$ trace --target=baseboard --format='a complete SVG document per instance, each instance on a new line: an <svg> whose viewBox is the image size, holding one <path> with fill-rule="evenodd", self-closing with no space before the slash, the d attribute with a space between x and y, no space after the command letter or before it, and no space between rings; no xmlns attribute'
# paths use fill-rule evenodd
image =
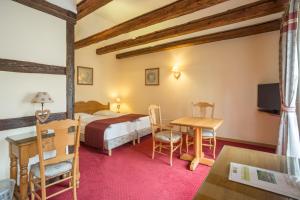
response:
<svg viewBox="0 0 300 200"><path fill-rule="evenodd" d="M219 140L233 142L244 144L254 145L257 146L269 148L274 149L276 149L276 145L261 143L254 142L242 140L229 138L219 137L216 138Z"/></svg>

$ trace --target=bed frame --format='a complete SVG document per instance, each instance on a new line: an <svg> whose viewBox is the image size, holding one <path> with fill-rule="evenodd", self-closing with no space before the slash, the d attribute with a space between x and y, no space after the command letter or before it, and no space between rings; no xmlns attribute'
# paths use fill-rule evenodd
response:
<svg viewBox="0 0 300 200"><path fill-rule="evenodd" d="M110 108L110 104L108 101L107 105L99 103L100 102L94 101L88 101L86 102L82 101L78 101L80 102L75 102L74 107L74 112L77 113L85 113L92 114L100 110L109 110Z"/></svg>
<svg viewBox="0 0 300 200"><path fill-rule="evenodd" d="M82 101L78 101L80 102L75 102L74 107L74 112L77 113L85 113L92 114L100 110L108 110L110 109L110 105L109 101L106 105L98 102L96 101L88 101L86 102ZM113 149L122 145L126 143L131 142L135 145L135 140L138 139L137 132L133 132L123 136L104 141L104 150L108 151L108 155L111 156L112 154L112 149Z"/></svg>

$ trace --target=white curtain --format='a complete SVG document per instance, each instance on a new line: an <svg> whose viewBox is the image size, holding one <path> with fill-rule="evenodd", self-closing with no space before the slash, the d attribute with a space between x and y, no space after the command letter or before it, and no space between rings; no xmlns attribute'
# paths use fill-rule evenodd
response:
<svg viewBox="0 0 300 200"><path fill-rule="evenodd" d="M281 119L279 131L279 136L277 149L277 153L281 155L285 155L291 157L295 157L300 158L300 147L299 132L297 120L296 109L296 102L298 85L299 71L299 48L300 46L298 21L299 21L300 0L290 0L288 9L286 11L283 17L282 22L280 40L280 64L279 68L280 76L281 104ZM288 173L295 175L300 175L299 167L299 163L296 158L293 163L288 162Z"/></svg>
<svg viewBox="0 0 300 200"><path fill-rule="evenodd" d="M292 156L296 157L300 157L300 148L299 133L297 121L296 110L296 102L298 82L298 64L299 66L298 58L299 50L298 52L299 44L299 33L297 25L298 25L298 16L300 1L298 0L291 0L289 5L289 9L284 15L281 29L280 48L280 80L281 96L282 110L278 144L277 152L282 155Z"/></svg>

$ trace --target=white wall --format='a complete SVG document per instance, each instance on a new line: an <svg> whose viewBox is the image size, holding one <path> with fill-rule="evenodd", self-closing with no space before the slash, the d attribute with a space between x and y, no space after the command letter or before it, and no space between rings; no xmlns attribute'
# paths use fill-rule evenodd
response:
<svg viewBox="0 0 300 200"><path fill-rule="evenodd" d="M120 91L121 97L126 104L122 105L123 111L147 113L147 106L152 103L160 104L162 106L164 118L168 120L191 114L191 102L201 101L210 101L216 103L215 117L224 118L224 123L218 132L218 136L255 142L270 144L277 144L279 117L263 113L257 111L257 85L260 83L278 82L279 74L278 76L279 31L252 36L207 44L139 56L121 60L120 65L121 74ZM160 86L144 86L144 69L153 67L160 67ZM171 69L175 64L179 65L182 71L182 75L178 81L172 76Z"/></svg>
<svg viewBox="0 0 300 200"><path fill-rule="evenodd" d="M94 67L94 76L95 82L94 86L76 86L76 100L97 100L104 103L118 95L122 99L121 112L147 113L147 106L152 103L160 104L163 110L164 120L170 120L187 115L191 115L191 103L201 100L216 102L215 117L224 118L224 123L218 132L218 136L223 137L268 144L277 144L279 117L257 111L257 84L278 82L278 76L279 31L268 33L184 48L150 54L119 60L115 60L115 53L99 56L95 54L96 45L76 50L76 65ZM154 67L160 67L160 86L144 86L144 69ZM170 70L175 64L179 65L182 71L182 75L179 80L175 80Z"/></svg>
<svg viewBox="0 0 300 200"><path fill-rule="evenodd" d="M77 79L75 85L75 101L101 100L102 103L112 102L118 93L118 89L120 73L120 67L122 67L117 64L119 63L114 57L110 55L104 56L97 56L95 52L95 48L92 44L92 46L80 49L75 51L75 64L76 68L78 66L89 67L93 68L94 77L94 81L93 85L77 85ZM77 68L76 70L75 78L77 76Z"/></svg>
<svg viewBox="0 0 300 200"><path fill-rule="evenodd" d="M75 101L80 101L97 100L103 103L111 102L112 109L116 109L113 103L118 93L119 80L121 76L120 69L120 61L115 59L115 55L111 54L100 56L96 55L96 47L100 45L104 45L108 41L104 41L101 43L78 49L75 52L75 60L76 72L75 77L77 77L77 66L80 66L93 68L94 76L94 82L92 86L88 85L77 85L77 80L75 80ZM75 30L75 35L76 41L96 33L101 29L106 29L114 25L113 23L109 21L104 18L100 18L94 13L89 15L78 21ZM126 37L126 33L118 38L125 39ZM117 37L111 40L117 40Z"/></svg>
<svg viewBox="0 0 300 200"><path fill-rule="evenodd" d="M62 66L66 66L66 22L58 18L25 6L10 0L0 0L0 25L1 29L0 46L0 58L28 61L46 64ZM62 75L31 74L8 72L0 72L0 78L1 82L0 87L0 119L12 118L26 116L30 116L34 115L35 110L40 108L40 106L29 103L37 91L47 91L54 98L54 103L45 105L53 112L66 112L66 77ZM25 133L32 131L35 127L28 127L12 130L0 131L0 179L9 177L9 167L8 144L4 139L8 136Z"/></svg>

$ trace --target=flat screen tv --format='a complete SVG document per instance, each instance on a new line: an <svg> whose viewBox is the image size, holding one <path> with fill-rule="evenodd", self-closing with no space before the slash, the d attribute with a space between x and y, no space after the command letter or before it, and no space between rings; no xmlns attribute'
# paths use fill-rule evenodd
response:
<svg viewBox="0 0 300 200"><path fill-rule="evenodd" d="M260 111L268 112L271 113L276 114L280 114L280 96L279 83L273 83L269 84L259 84L258 86L258 90L257 105Z"/></svg>

